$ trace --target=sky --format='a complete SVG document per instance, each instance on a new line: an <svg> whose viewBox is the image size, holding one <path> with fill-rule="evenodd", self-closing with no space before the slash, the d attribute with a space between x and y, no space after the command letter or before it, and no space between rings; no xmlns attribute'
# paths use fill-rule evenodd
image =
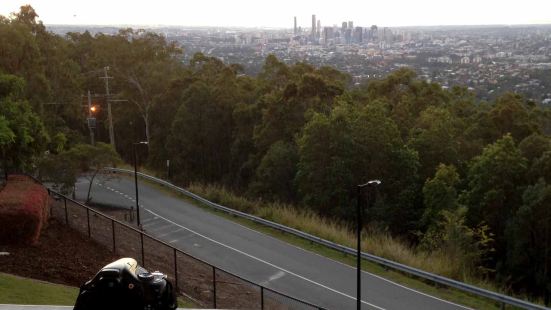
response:
<svg viewBox="0 0 551 310"><path fill-rule="evenodd" d="M381 26L469 25L506 24L551 24L551 0L350 0L346 1L300 0L130 0L0 0L0 15L6 16L18 10L21 5L31 4L45 24L112 25L157 25L255 27L293 28L293 16L298 18L298 25L308 29L311 25L311 15L315 13L323 26L339 25L344 21L353 21L355 26L369 26L373 24Z"/></svg>

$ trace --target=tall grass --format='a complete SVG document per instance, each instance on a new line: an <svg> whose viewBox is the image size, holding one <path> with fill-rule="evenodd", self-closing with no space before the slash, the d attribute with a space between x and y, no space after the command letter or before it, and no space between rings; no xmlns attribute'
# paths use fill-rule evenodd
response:
<svg viewBox="0 0 551 310"><path fill-rule="evenodd" d="M266 202L259 200L252 200L237 195L223 187L216 185L209 185L197 183L189 184L189 190L212 201L234 209L255 215L262 218L300 230L330 241L350 247L355 248L356 244L355 232L350 227L332 220L324 218L307 209L301 209L292 205L274 202ZM362 236L362 251L382 257L410 266L459 280L472 279L472 275L466 274L462 268L463 264L452 257L447 256L446 253L438 252L427 253L419 250L386 232L372 229L368 229Z"/></svg>

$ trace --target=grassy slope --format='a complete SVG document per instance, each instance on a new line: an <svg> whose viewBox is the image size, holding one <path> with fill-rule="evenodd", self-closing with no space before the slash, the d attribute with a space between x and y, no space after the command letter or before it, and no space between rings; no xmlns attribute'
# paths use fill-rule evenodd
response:
<svg viewBox="0 0 551 310"><path fill-rule="evenodd" d="M20 277L8 274L0 273L0 304L19 304L42 305L73 305L79 292L78 288L45 282L43 281Z"/></svg>

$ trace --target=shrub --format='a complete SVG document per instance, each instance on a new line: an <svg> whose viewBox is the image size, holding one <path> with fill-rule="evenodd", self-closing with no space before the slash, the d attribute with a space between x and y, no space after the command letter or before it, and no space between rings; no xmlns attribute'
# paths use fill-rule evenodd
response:
<svg viewBox="0 0 551 310"><path fill-rule="evenodd" d="M47 190L41 185L36 183L29 177L20 175L10 175L6 185L0 193L0 244L17 243L25 243L32 244L37 242L39 238L41 230L47 222L49 211L49 202Z"/></svg>

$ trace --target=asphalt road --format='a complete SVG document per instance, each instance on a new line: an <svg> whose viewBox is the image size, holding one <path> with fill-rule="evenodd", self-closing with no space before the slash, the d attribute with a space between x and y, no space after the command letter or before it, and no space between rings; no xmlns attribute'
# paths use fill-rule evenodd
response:
<svg viewBox="0 0 551 310"><path fill-rule="evenodd" d="M150 234L214 265L231 272L251 281L329 309L356 309L356 269L349 266L289 244L272 237L255 231L211 213L166 193L144 182L139 182L139 198L143 228ZM362 272L362 309L467 309L465 307L428 295L366 272ZM97 176L92 189L92 202L127 207L134 205L135 188L133 178L123 177L107 179L102 176ZM76 199L84 198L89 182L85 179L79 179L76 188Z"/></svg>

